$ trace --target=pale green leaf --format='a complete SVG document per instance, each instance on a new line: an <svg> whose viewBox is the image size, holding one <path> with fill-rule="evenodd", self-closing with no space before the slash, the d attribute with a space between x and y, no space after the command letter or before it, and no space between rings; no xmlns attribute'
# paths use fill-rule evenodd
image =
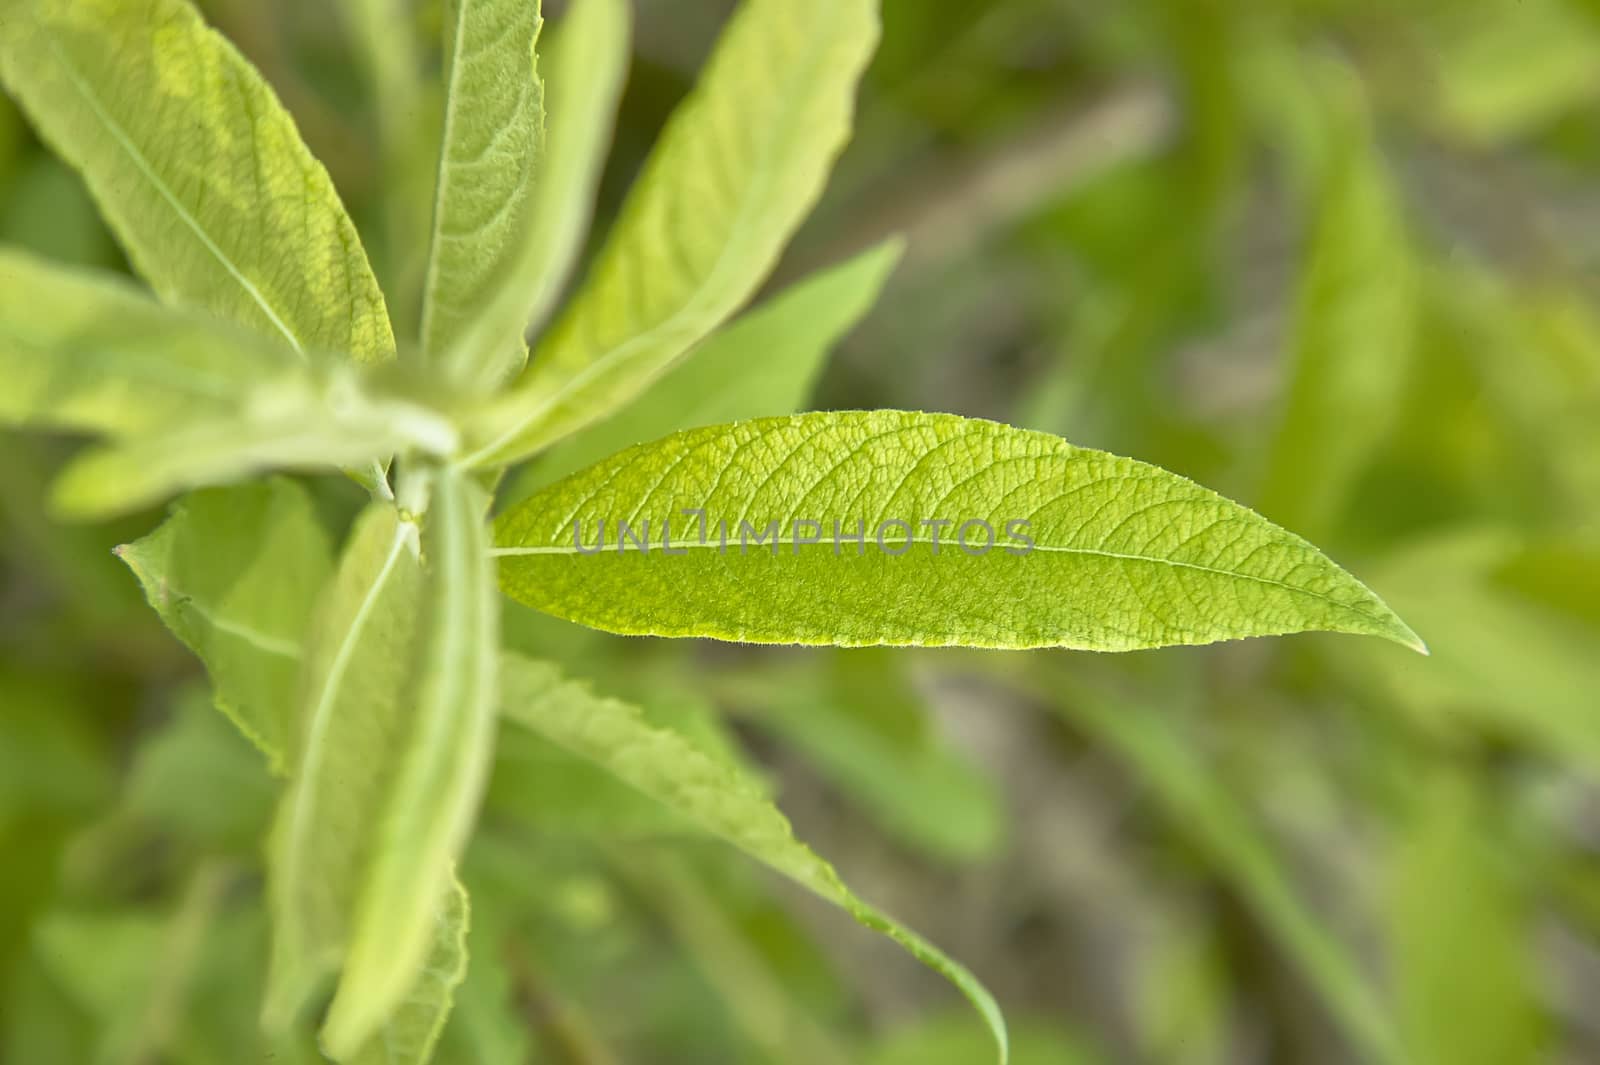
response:
<svg viewBox="0 0 1600 1065"><path fill-rule="evenodd" d="M484 414L470 463L491 467L522 457L623 405L726 319L753 294L820 193L833 160L848 136L856 84L877 40L877 0L825 0L801 5L788 0L747 0L730 24L695 90L672 117L584 287L534 353L530 366L504 401Z"/></svg>
<svg viewBox="0 0 1600 1065"><path fill-rule="evenodd" d="M124 280L111 275L64 269L15 250L0 250L0 400L0 422L124 435L164 428L191 417L226 413L254 386L292 367L297 360L289 350L224 321L162 306Z"/></svg>
<svg viewBox="0 0 1600 1065"><path fill-rule="evenodd" d="M543 491L501 517L495 529L504 591L529 606L600 629L622 633L847 646L880 644L1120 650L1317 630L1379 635L1420 648L1416 637L1373 593L1303 540L1192 482L1143 463L1071 445L1051 435L947 415L885 411L811 414L697 429L625 451ZM650 552L619 536L624 522L637 537L648 520Z"/></svg>
<svg viewBox="0 0 1600 1065"><path fill-rule="evenodd" d="M283 1027L335 969L344 969L323 1033L324 1044L335 1058L347 1059L368 1043L412 995L437 935L437 914L450 887L451 870L470 828L487 771L493 736L498 614L486 542L484 493L463 477L427 474L430 496L421 533L389 505L374 504L358 523L312 641L288 789L271 842L271 889L276 938L266 1016L270 1026Z"/></svg>
<svg viewBox="0 0 1600 1065"><path fill-rule="evenodd" d="M462 346L472 324L503 301L500 288L520 282L516 264L526 256L534 179L544 135L542 87L535 69L534 45L541 25L539 0L450 0L444 11L446 82L444 129L437 174L430 255L424 284L421 333L423 353L469 384L489 384L518 366L524 353L525 294L519 293L520 308L491 334L474 327L469 345Z"/></svg>
<svg viewBox="0 0 1600 1065"><path fill-rule="evenodd" d="M590 221L630 57L631 6L628 0L574 0L551 34L544 56L548 137L533 200L530 277L535 278L527 315L529 330L541 329L567 282L578 257Z"/></svg>
<svg viewBox="0 0 1600 1065"><path fill-rule="evenodd" d="M564 680L554 666L508 653L502 657L502 711L507 719L608 770L629 785L848 912L860 923L893 939L924 964L948 978L984 1017L1003 1063L1007 1057L1005 1027L997 1006L975 977L930 944L852 894L831 867L794 838L789 822L746 775L706 755L675 733L649 726L635 707L595 695L581 685Z"/></svg>
<svg viewBox="0 0 1600 1065"><path fill-rule="evenodd" d="M417 526L402 519L393 506L373 503L359 519L314 624L290 753L291 777L269 845L269 895L274 937L264 1018L269 1028L283 1029L342 962L354 922L354 910L372 854L384 800L386 770L393 762L399 724L409 715L414 656L420 643L425 585Z"/></svg>
<svg viewBox="0 0 1600 1065"><path fill-rule="evenodd" d="M292 119L257 72L183 0L0 0L0 76L49 143L79 170L139 271L167 301L199 306L277 337L298 349L343 352L363 360L386 358L395 347L384 301L328 175L302 143Z"/></svg>
<svg viewBox="0 0 1600 1065"><path fill-rule="evenodd" d="M204 663L212 681L216 705L266 756L275 773L283 771L290 724L297 699L302 650L318 596L332 571L331 547L307 493L291 480L275 480L193 493L183 499L166 522L147 537L117 549L117 554L131 568L161 619Z"/></svg>
<svg viewBox="0 0 1600 1065"><path fill-rule="evenodd" d="M366 379L347 363L313 367L298 366L255 388L231 413L189 420L166 432L151 433L81 455L64 471L54 488L52 502L60 514L78 518L99 517L153 503L182 489L235 481L267 469L326 470L375 467L396 452L448 453L456 449L456 428L441 415L406 399L377 393Z"/></svg>
<svg viewBox="0 0 1600 1065"><path fill-rule="evenodd" d="M354 1055L346 1059L353 1065L428 1065L451 1012L456 990L466 977L468 960L467 945L469 910L467 893L459 881L452 880L444 896L434 926L434 941L422 972L387 1024Z"/></svg>
<svg viewBox="0 0 1600 1065"><path fill-rule="evenodd" d="M1323 92L1320 119L1331 146L1318 162L1309 258L1299 294L1294 328L1292 374L1260 501L1263 512L1312 536L1326 535L1356 479L1398 416L1412 339L1417 283L1401 205L1378 150L1358 82L1346 68L1315 66Z"/></svg>
<svg viewBox="0 0 1600 1065"><path fill-rule="evenodd" d="M568 439L537 458L518 484L522 496L629 446L698 426L793 413L804 405L833 345L869 311L904 247L896 239L801 282L716 333L645 393L613 416Z"/></svg>
<svg viewBox="0 0 1600 1065"><path fill-rule="evenodd" d="M342 752L344 758L364 758L374 770L386 771L381 811L369 829L373 852L358 899L343 975L323 1032L324 1043L337 1058L362 1045L389 1016L414 980L441 893L446 890L452 864L466 844L489 771L495 725L499 605L485 519L488 501L482 489L463 475L444 473L435 477L421 542L427 578L423 612L428 637L418 652L411 699L388 726L399 738L381 761L358 749Z"/></svg>

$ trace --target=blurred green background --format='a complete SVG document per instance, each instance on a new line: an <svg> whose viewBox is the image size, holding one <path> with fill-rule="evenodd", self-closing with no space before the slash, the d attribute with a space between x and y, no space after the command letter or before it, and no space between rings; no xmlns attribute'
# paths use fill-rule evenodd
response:
<svg viewBox="0 0 1600 1065"><path fill-rule="evenodd" d="M511 642L550 655L762 773L800 834L868 896L969 964L1000 998L1016 1029L1018 1065L1102 1062L1499 1065L1600 1060L1600 13L1597 0L885 0L885 38L863 93L856 140L771 288L902 232L909 250L876 309L836 352L814 406L920 408L1002 419L1170 467L1313 539L1385 597L1432 646L1427 660L1378 642L1324 635L1127 655L767 650L603 638L507 607ZM274 785L210 703L199 665L165 632L109 549L152 528L156 512L105 527L58 527L43 515L43 488L74 442L6 435L0 462L0 1060L21 1064L249 1061L265 933L259 910L259 843ZM522 735L507 739L467 871L474 895L474 964L438 1060L454 1062L962 1065L990 1060L983 1033L948 988L877 939ZM370 66L336 3L214 0L201 6L274 83L359 221L385 278L405 274L385 219L430 174L383 160ZM601 197L599 233L732 5L728 0L639 0L633 68ZM67 262L126 268L85 193L0 96L0 239ZM331 528L350 514L349 485L318 483ZM437 3L414 10L420 40L437 40Z"/></svg>

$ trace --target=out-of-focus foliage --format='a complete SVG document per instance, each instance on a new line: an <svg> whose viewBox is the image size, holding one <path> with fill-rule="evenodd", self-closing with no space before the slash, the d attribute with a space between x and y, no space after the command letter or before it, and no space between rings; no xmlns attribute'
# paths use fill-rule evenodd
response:
<svg viewBox="0 0 1600 1065"><path fill-rule="evenodd" d="M854 144L771 290L902 232L906 257L871 316L838 350L811 402L818 407L902 406L1001 418L1149 460L1213 486L1316 541L1370 583L1428 641L1433 657L1329 635L1120 658L702 648L600 636L507 607L506 640L536 657L562 657L700 748L743 766L855 888L968 963L1012 1013L1018 1063L1579 1062L1600 1059L1600 665L1600 125L1600 6L1587 0L1129 0L888 0ZM66 442L7 436L0 451L0 1059L28 1063L320 1061L309 1038L270 1044L257 1025L268 939L258 840L272 819L273 786L263 762L209 704L246 716L166 634L106 545L143 537L155 516L64 530L39 517ZM913 965L710 842L694 826L536 736L510 729L497 752L481 831L458 874L472 894L469 971L438 1053L444 1062L970 1062L989 1052L981 1026ZM435 87L405 78L412 54L433 65L444 4L395 0L268 4L210 0L205 11L268 77L331 178L387 281L421 292L422 264L403 260L428 218L411 139L438 118ZM629 77L596 214L603 235L671 104L685 93L729 5L719 0L637 0ZM0 98L0 239L55 260L124 267L86 192ZM228 610L272 589L250 581L168 600L198 641L221 641ZM295 514L337 531L353 517L355 487L318 481ZM555 40L566 6L547 0Z"/></svg>

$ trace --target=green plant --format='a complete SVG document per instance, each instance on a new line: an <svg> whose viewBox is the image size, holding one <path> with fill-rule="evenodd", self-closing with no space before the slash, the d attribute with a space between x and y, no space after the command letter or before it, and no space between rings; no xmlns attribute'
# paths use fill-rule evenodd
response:
<svg viewBox="0 0 1600 1065"><path fill-rule="evenodd" d="M11 423L103 436L60 477L53 498L63 516L104 517L188 492L157 531L119 550L163 620L206 663L219 707L284 778L266 861L271 947L261 1018L270 1038L292 1046L335 977L319 1044L336 1061L427 1061L466 973L469 900L456 874L490 773L497 729L536 736L838 905L953 981L983 1015L1004 1061L1006 1030L989 993L957 963L851 893L831 868L799 843L759 783L725 752L501 646L499 592L552 615L614 633L847 646L887 644L1119 651L1320 629L1421 642L1373 593L1300 538L1174 474L1034 432L954 416L890 411L794 414L830 342L869 305L896 252L887 246L817 277L723 327L756 292L818 196L849 130L855 85L877 38L874 0L746 0L694 91L675 113L576 295L546 324L578 254L626 54L627 6L620 0L578 0L538 69L539 7L527 0L454 0L445 11L446 96L431 231L414 301L400 270L392 303L420 311L399 329L331 182L262 78L182 0L5 0L0 5L0 76L44 136L82 175L157 302L126 284L7 251L0 260L0 413ZM371 495L335 557L312 494L274 471L344 471Z"/></svg>

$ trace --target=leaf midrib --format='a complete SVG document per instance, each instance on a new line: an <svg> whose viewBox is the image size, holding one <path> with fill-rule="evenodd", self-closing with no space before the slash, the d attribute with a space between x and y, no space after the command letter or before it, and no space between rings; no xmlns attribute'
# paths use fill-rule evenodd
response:
<svg viewBox="0 0 1600 1065"><path fill-rule="evenodd" d="M1180 560L1100 549L1036 543L1031 551L1096 557L1183 569L1275 587L1322 601L1330 605L1376 621L1384 620L1381 616L1362 609L1360 605L1337 599L1318 591L1278 579ZM550 545L525 547L492 547L490 557L567 556L598 557L594 551L580 552L574 547ZM622 551L604 546L599 553L622 554L659 553L663 550L658 544L644 549L633 547ZM674 551L719 548L721 542L691 542L671 545ZM893 545L934 545L932 538L914 537L892 540ZM940 539L939 545L959 552L959 546L948 540ZM836 546L827 542L801 545L817 549ZM771 550L763 543L754 547L754 552Z"/></svg>
<svg viewBox="0 0 1600 1065"><path fill-rule="evenodd" d="M304 345L274 309L255 285L212 239L196 219L158 176L152 166L118 122L103 108L91 85L53 38L46 34L45 43L62 67L68 79L115 141L128 155L139 170L202 244L245 291L296 351L304 353Z"/></svg>

